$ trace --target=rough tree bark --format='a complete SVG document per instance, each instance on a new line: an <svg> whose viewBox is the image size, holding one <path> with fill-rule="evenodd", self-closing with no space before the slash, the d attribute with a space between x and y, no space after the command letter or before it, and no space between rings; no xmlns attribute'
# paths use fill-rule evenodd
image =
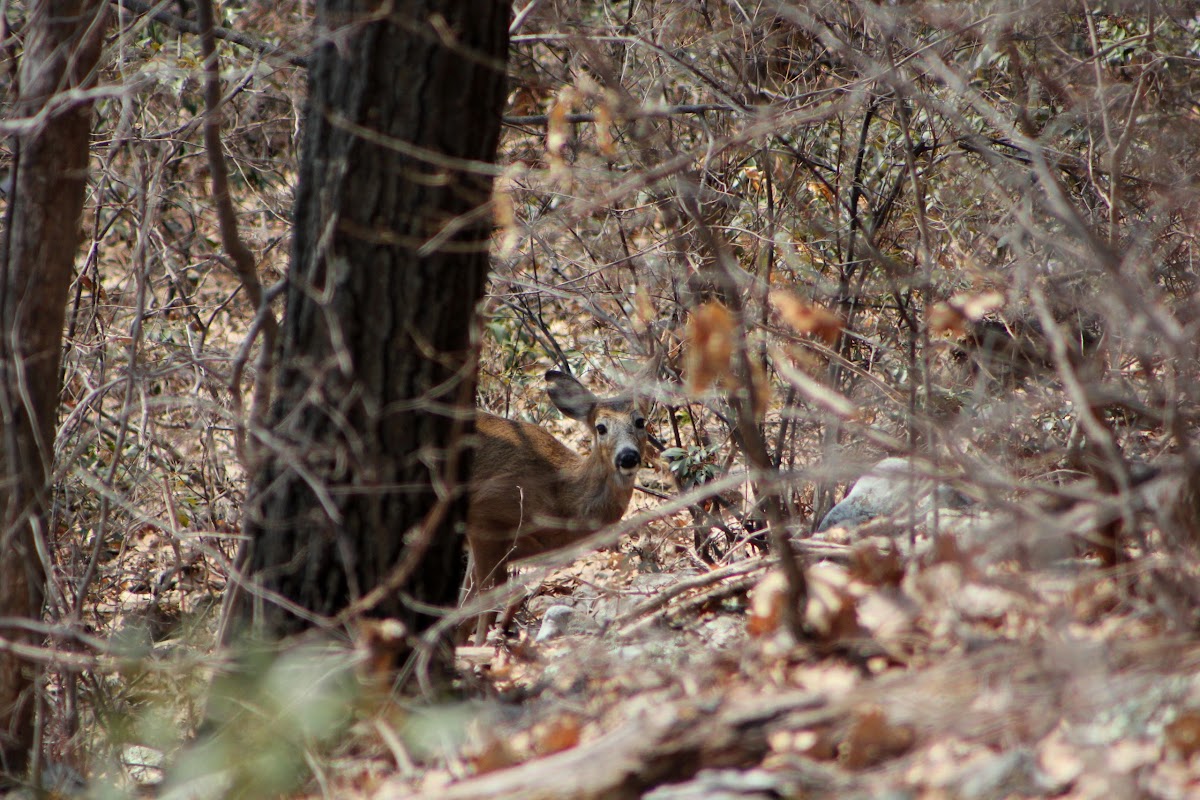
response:
<svg viewBox="0 0 1200 800"><path fill-rule="evenodd" d="M289 633L344 611L349 604L371 605L370 614L398 618L414 631L426 630L435 618L422 605L454 607L464 568L461 536L466 459L456 443L471 430L476 375L475 308L484 293L491 219L487 206L505 88L508 4L491 1L433 0L387 4L365 0L328 0L318 4L318 46L311 61L305 135L294 220L294 242L269 431L256 433L262 460L253 483L246 529L251 543L243 558L250 587L233 606L235 619L252 616L268 636ZM384 582L397 591L377 592L368 604L362 599Z"/></svg>
<svg viewBox="0 0 1200 800"><path fill-rule="evenodd" d="M30 9L15 120L27 125L14 139L14 180L0 252L0 583L0 632L0 642L29 644L31 636L15 620L40 618L45 576L48 476L52 473L64 316L78 243L87 168L91 105L85 98L66 94L91 83L101 48L106 4L103 0L40 0ZM0 647L0 780L24 774L33 741L35 666L7 647Z"/></svg>

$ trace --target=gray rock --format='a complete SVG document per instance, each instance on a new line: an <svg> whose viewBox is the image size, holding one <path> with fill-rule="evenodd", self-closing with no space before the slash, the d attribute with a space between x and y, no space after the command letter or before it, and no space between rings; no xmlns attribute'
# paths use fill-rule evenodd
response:
<svg viewBox="0 0 1200 800"><path fill-rule="evenodd" d="M574 611L571 607L564 605L552 605L544 614L540 628L535 638L535 642L542 642L563 635L567 630Z"/></svg>
<svg viewBox="0 0 1200 800"><path fill-rule="evenodd" d="M888 457L880 461L858 480L843 500L832 508L821 521L816 531L824 531L836 526L855 527L877 517L896 516L913 511L923 518L932 507L935 494L940 508L962 508L969 504L968 499L948 485L935 483L927 477L907 458Z"/></svg>

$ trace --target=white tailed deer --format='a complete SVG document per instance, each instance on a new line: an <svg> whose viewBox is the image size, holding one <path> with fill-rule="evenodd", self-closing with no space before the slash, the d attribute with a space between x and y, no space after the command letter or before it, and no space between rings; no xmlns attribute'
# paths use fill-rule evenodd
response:
<svg viewBox="0 0 1200 800"><path fill-rule="evenodd" d="M647 436L644 406L628 398L599 399L569 375L552 370L546 373L549 398L564 415L587 424L592 434L592 449L586 457L576 454L542 427L481 412L476 415L477 442L469 486L470 504L466 534L473 564L470 596L506 581L509 562L569 546L622 517L630 501ZM485 613L477 621L475 644L482 645L493 614Z"/></svg>

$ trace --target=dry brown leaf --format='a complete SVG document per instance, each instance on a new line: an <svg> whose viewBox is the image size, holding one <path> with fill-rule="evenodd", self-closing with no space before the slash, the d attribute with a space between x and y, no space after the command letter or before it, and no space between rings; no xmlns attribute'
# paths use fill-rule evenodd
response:
<svg viewBox="0 0 1200 800"><path fill-rule="evenodd" d="M635 289L633 296L633 303L634 319L646 329L656 321L657 317L653 302L648 292L644 286L638 285Z"/></svg>
<svg viewBox="0 0 1200 800"><path fill-rule="evenodd" d="M937 335L948 334L958 336L965 335L967 331L967 323L978 321L988 314L1002 307L1005 297L997 291L987 291L977 294L957 294L945 301L936 304L929 310L928 321L931 332Z"/></svg>
<svg viewBox="0 0 1200 800"><path fill-rule="evenodd" d="M357 626L355 641L356 649L362 658L357 665L360 678L371 685L385 688L389 685L400 658L408 653L411 648L408 638L408 631L403 622L395 619L375 619L365 618Z"/></svg>
<svg viewBox="0 0 1200 800"><path fill-rule="evenodd" d="M911 651L919 610L911 600L894 588L889 588L871 592L857 602L857 618L862 627L894 657Z"/></svg>
<svg viewBox="0 0 1200 800"><path fill-rule="evenodd" d="M778 630L782 617L783 604L787 595L787 581L782 572L773 569L749 592L750 606L747 616L747 631L750 636L757 637L767 636Z"/></svg>
<svg viewBox="0 0 1200 800"><path fill-rule="evenodd" d="M805 374L812 376L827 366L829 360L820 354L805 346L797 344L777 349L773 352L786 356L794 366Z"/></svg>
<svg viewBox="0 0 1200 800"><path fill-rule="evenodd" d="M854 770L866 769L902 754L910 749L915 740L915 735L911 727L890 724L881 708L871 706L856 711L848 734L838 748L838 759L844 767Z"/></svg>
<svg viewBox="0 0 1200 800"><path fill-rule="evenodd" d="M512 656L503 648L496 648L492 659L489 666L490 674L494 680L500 681L509 679L513 676L515 666Z"/></svg>
<svg viewBox="0 0 1200 800"><path fill-rule="evenodd" d="M821 198L831 205L835 205L835 199L832 191L826 183L815 181L811 181L807 183L807 187L810 193Z"/></svg>
<svg viewBox="0 0 1200 800"><path fill-rule="evenodd" d="M534 750L540 755L548 755L566 750L577 746L581 738L582 726L578 717L570 714L563 714L536 726L532 733Z"/></svg>
<svg viewBox="0 0 1200 800"><path fill-rule="evenodd" d="M724 305L714 301L702 305L695 309L689 317L687 334L688 338L687 375L689 392L699 393L708 389L712 384L729 376L734 342L734 317Z"/></svg>
<svg viewBox="0 0 1200 800"><path fill-rule="evenodd" d="M516 212L511 191L512 185L510 181L502 178L495 183L493 194L493 211L494 223L499 233L499 251L502 256L507 256L514 253L520 241L520 232L516 223Z"/></svg>
<svg viewBox="0 0 1200 800"><path fill-rule="evenodd" d="M770 385L765 366L761 361L755 359L750 362L751 368L751 381L754 388L752 413L757 421L761 422L767 411L771 394Z"/></svg>
<svg viewBox="0 0 1200 800"><path fill-rule="evenodd" d="M769 297L784 323L800 334L811 334L831 345L835 344L843 326L841 318L823 307L804 301L788 290L771 290Z"/></svg>
<svg viewBox="0 0 1200 800"><path fill-rule="evenodd" d="M595 111L595 121L597 140L597 146L601 154L610 158L617 154L612 129L614 117L612 109L613 95L607 92L602 95Z"/></svg>
<svg viewBox="0 0 1200 800"><path fill-rule="evenodd" d="M747 166L743 168L741 176L750 192L757 194L763 190L764 186L764 172L757 167L753 166Z"/></svg>
<svg viewBox="0 0 1200 800"><path fill-rule="evenodd" d="M508 643L508 648L514 662L534 663L541 660L541 652L526 632L523 632L518 639Z"/></svg>
<svg viewBox="0 0 1200 800"><path fill-rule="evenodd" d="M1076 618L1084 623L1093 623L1105 619L1115 612L1124 601L1121 589L1117 582L1106 574L1093 579L1082 581L1071 590L1069 596Z"/></svg>
<svg viewBox="0 0 1200 800"><path fill-rule="evenodd" d="M927 316L927 320L930 331L934 336L948 335L957 337L965 335L967 331L966 318L959 310L945 302L939 302L931 307Z"/></svg>
<svg viewBox="0 0 1200 800"><path fill-rule="evenodd" d="M1200 712L1193 710L1188 710L1183 712L1172 722L1165 727L1166 745L1186 760L1200 751Z"/></svg>
<svg viewBox="0 0 1200 800"><path fill-rule="evenodd" d="M510 100L510 113L516 116L526 116L538 114L541 110L544 97L544 92L527 85L517 86L512 93Z"/></svg>
<svg viewBox="0 0 1200 800"><path fill-rule="evenodd" d="M851 553L849 573L852 578L872 586L899 586L905 574L905 567L898 551L894 547L885 550L872 541L865 541L855 546Z"/></svg>
<svg viewBox="0 0 1200 800"><path fill-rule="evenodd" d="M961 310L964 316L972 322L978 321L988 314L1001 308L1005 300L1004 295L997 291L992 290L974 294L957 294L951 297L948 302Z"/></svg>
<svg viewBox="0 0 1200 800"><path fill-rule="evenodd" d="M552 180L563 180L567 175L567 152L573 131L568 118L577 100L578 94L574 87L566 86L559 94L548 115L547 129L545 145Z"/></svg>
<svg viewBox="0 0 1200 800"><path fill-rule="evenodd" d="M857 618L856 599L852 593L849 573L841 566L829 563L814 565L806 573L808 592L805 619L806 628L824 641L836 641L860 635L862 631Z"/></svg>
<svg viewBox="0 0 1200 800"><path fill-rule="evenodd" d="M929 563L938 564L948 563L963 567L965 571L974 572L974 562L970 553L964 550L955 536L942 534L935 537L933 541L933 546Z"/></svg>
<svg viewBox="0 0 1200 800"><path fill-rule="evenodd" d="M480 775L510 767L521 762L521 758L514 748L510 745L507 739L492 735L483 742L478 752L467 759L472 766L475 774Z"/></svg>

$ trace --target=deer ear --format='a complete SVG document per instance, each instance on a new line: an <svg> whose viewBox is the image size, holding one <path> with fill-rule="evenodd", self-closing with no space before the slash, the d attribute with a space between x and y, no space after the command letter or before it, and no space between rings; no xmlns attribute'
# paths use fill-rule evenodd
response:
<svg viewBox="0 0 1200 800"><path fill-rule="evenodd" d="M591 392L570 375L556 370L550 370L545 375L545 380L550 384L547 393L554 405L566 416L576 420L586 422L590 414L599 401Z"/></svg>

